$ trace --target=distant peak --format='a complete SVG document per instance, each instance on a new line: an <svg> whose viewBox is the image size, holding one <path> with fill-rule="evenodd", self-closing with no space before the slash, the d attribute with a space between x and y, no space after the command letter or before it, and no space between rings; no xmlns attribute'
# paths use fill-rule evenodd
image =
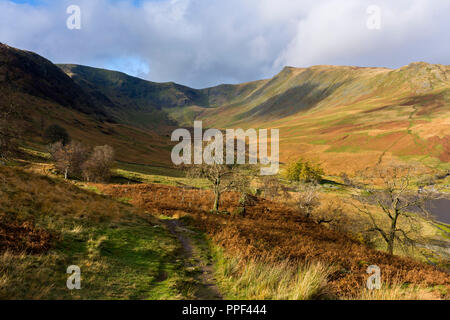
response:
<svg viewBox="0 0 450 320"><path fill-rule="evenodd" d="M414 66L416 65L421 66L430 65L429 63L422 61L418 61L416 62L412 62L407 66Z"/></svg>
<svg viewBox="0 0 450 320"><path fill-rule="evenodd" d="M418 62L413 62L405 66L400 68L401 69L417 69L437 67L441 65L435 64L431 64L426 62L420 61L416 61Z"/></svg>

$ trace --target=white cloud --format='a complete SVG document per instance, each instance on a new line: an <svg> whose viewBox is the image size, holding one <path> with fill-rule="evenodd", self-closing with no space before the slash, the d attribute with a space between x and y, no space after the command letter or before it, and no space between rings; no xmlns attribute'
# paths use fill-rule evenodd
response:
<svg viewBox="0 0 450 320"><path fill-rule="evenodd" d="M173 81L197 87L201 87L226 82L240 82L268 77L279 71L285 64L301 67L317 64L342 64L396 67L420 60L436 63L450 64L450 45L447 40L450 27L448 16L450 2L446 0L401 0L397 1L379 0L315 0L165 0L143 2L141 6L134 6L131 1L83 0L48 1L42 6L19 5L5 0L0 0L0 41L44 55L53 61L84 64L107 68L116 67L125 72L141 76L154 81ZM80 5L82 12L82 30L68 30L66 26L66 7L71 4ZM382 9L381 30L367 30L366 23L368 17L366 10L369 5L377 5Z"/></svg>

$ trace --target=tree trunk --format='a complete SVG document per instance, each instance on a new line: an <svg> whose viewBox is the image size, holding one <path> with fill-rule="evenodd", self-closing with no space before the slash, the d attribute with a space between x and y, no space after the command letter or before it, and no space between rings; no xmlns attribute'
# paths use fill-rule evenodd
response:
<svg viewBox="0 0 450 320"><path fill-rule="evenodd" d="M66 181L68 178L68 170L66 167L64 174L64 177Z"/></svg>
<svg viewBox="0 0 450 320"><path fill-rule="evenodd" d="M387 249L390 255L391 254L392 256L394 249L395 236L396 230L396 226L398 218L400 214L400 212L397 208L398 202L396 202L395 205L394 211L394 215L391 224L391 229L389 233L389 236L387 244Z"/></svg>
<svg viewBox="0 0 450 320"><path fill-rule="evenodd" d="M387 244L387 250L390 255L393 255L394 247L394 238L390 238Z"/></svg>
<svg viewBox="0 0 450 320"><path fill-rule="evenodd" d="M218 211L219 209L220 193L218 189L218 187L213 189L215 190L214 191L215 197L213 209L214 211Z"/></svg>

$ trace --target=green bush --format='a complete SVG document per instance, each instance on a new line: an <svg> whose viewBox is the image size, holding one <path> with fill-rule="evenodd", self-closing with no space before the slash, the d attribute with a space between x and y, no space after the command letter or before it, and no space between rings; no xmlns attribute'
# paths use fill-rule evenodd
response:
<svg viewBox="0 0 450 320"><path fill-rule="evenodd" d="M320 182L324 173L323 169L318 165L302 159L296 161L289 164L286 170L285 174L287 179L291 181L310 182Z"/></svg>

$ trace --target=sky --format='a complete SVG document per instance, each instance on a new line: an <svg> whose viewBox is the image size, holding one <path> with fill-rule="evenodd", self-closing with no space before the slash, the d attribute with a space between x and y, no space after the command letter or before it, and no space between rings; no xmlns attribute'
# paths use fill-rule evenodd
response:
<svg viewBox="0 0 450 320"><path fill-rule="evenodd" d="M14 47L35 52L57 63L73 63L120 71L152 81L162 82L171 81L197 88L202 88L225 83L238 83L272 77L285 66L304 67L315 65L348 65L396 68L417 61L450 65L450 0L218 0L6 0L0 0L0 41ZM67 9L71 4L80 7L80 29L68 29L67 24L68 14Z"/></svg>

